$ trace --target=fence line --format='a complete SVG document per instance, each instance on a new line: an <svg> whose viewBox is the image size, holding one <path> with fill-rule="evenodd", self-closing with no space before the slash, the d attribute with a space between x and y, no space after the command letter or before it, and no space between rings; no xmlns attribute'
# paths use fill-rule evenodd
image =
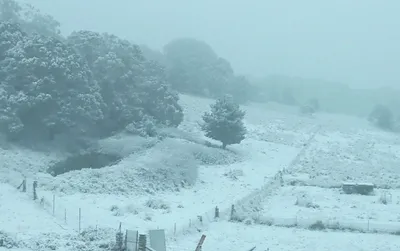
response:
<svg viewBox="0 0 400 251"><path fill-rule="evenodd" d="M270 217L263 215L259 215L255 216L251 209L260 205L263 200L267 199L270 194L281 188L282 171L288 171L294 167L305 153L322 127L318 125L303 147L287 167L268 180L260 189L256 189L233 204L239 216L243 219L252 219L255 223L276 226L286 227L315 228L342 230L350 230L364 232L396 233L400 234L400 222L383 222L367 220L347 219L340 219L316 217ZM91 212L83 212L81 208L76 208L76 212L69 212L62 199L49 192L38 191L38 199L44 210L55 217L61 224L56 223L62 228L69 227L79 233L84 229L88 227L96 227L91 224L84 224L85 214ZM209 224L218 220L215 217L215 207L200 215L196 215L181 224L175 224L165 229L167 237L177 237L188 232L195 231L201 231L207 228ZM219 219L224 220L229 220L231 216L231 210L232 204L229 205L214 205L219 208ZM113 228L117 229L120 219L114 219L107 227ZM103 227L108 224L102 224Z"/></svg>
<svg viewBox="0 0 400 251"><path fill-rule="evenodd" d="M371 220L369 219L361 220L354 218L339 218L339 219L331 217L302 217L298 216L294 217L280 217L266 216L262 215L255 218L253 223L263 225L283 227L296 227L308 229L322 230L327 229L346 231L354 231L374 233L383 233L400 234L400 222L381 221Z"/></svg>
<svg viewBox="0 0 400 251"><path fill-rule="evenodd" d="M85 223L85 215L91 213L85 211L77 206L72 212L70 206L67 207L62 199L51 192L38 190L38 201L44 210L55 218L62 229L71 229L78 233L79 233L84 229L90 227L96 227L93 221L89 223ZM177 237L182 234L193 231L199 231L203 230L211 223L219 219L222 220L229 220L231 215L231 208L232 204L227 205L216 205L211 209L199 215L195 215L192 217L187 219L187 221L182 223L176 223L172 226L166 227L165 229L167 237ZM279 173L267 181L261 189L256 189L248 195L234 203L235 206L240 205L247 205L251 200L260 201L276 189L280 187ZM101 227L117 228L121 220L108 218L107 222L109 223L101 222ZM215 207L219 207L219 215L218 219L215 219Z"/></svg>
<svg viewBox="0 0 400 251"><path fill-rule="evenodd" d="M281 179L282 171L288 170L295 166L306 151L322 127L319 125L314 127L311 133L310 137L306 142L304 146L298 153L294 159L289 163L288 167L279 172L273 177L268 180L261 188L257 189L233 203L236 210L239 210L246 215L250 216L251 212L246 211L255 206L259 206L262 202L264 200L275 191L281 187ZM191 226L189 227L182 226L179 232L175 231L166 231L169 232L175 233L175 237L179 234L184 233L190 231L194 228L204 229L210 222L204 222L199 223L196 218L192 218L187 226ZM228 205L225 205L220 212L220 218L225 220L230 219L231 213L231 208L232 204ZM212 209L202 215L204 219L205 217L210 218L210 214L214 211ZM195 225L191 224L194 222L198 223ZM173 229L176 230L175 226Z"/></svg>
<svg viewBox="0 0 400 251"><path fill-rule="evenodd" d="M264 200L274 191L275 191L281 187L281 175L285 172L290 170L300 161L301 157L305 154L307 149L310 147L311 143L315 138L322 126L317 126L313 131L310 137L306 142L304 146L298 153L293 160L289 163L288 167L279 172L271 179L259 189L254 191L241 199L234 203L235 207L239 207L243 210L250 206L250 207L257 203L261 203Z"/></svg>
<svg viewBox="0 0 400 251"><path fill-rule="evenodd" d="M44 199L43 209L53 216L56 220L60 221L64 227L68 228L79 234L85 229L90 227L98 229L99 225L97 219L96 221L86 222L85 219L89 215L91 214L90 210L84 210L84 208L78 206L67 206L65 201L61 198L50 192L45 192L41 191L43 192L39 192L39 198ZM110 218L105 222L101 222L101 227L106 228L113 228L117 229L122 220ZM102 214L97 217L101 220ZM52 200L47 199L52 195ZM52 201L52 203L49 202Z"/></svg>
<svg viewBox="0 0 400 251"><path fill-rule="evenodd" d="M249 212L245 212L245 218L241 218L242 224L257 224L269 226L297 228L317 230L352 231L367 233L379 233L400 235L400 222L383 221L367 219L361 220L354 217L342 217L338 218L321 215L323 216L306 215L302 216L297 215L289 217L281 216L271 216ZM77 208L75 215L69 218L65 218L67 211L62 202L55 194L43 193L39 191L36 203L40 203L45 211L54 216L58 221L62 218L64 224L58 224L63 228L68 225L79 232L88 227L94 227L96 226L81 224L84 217L82 209ZM213 222L218 221L215 217L215 208L214 208L202 214L191 218L185 223L164 228L166 232L166 237L172 238L176 238L190 232L202 232ZM280 187L280 176L277 174L267 182L263 189L252 192L249 196L253 200L259 196L266 196ZM219 215L221 220L229 220L231 215L231 204L228 209L219 210ZM236 205L247 204L251 203L248 198L244 198L236 202ZM116 218L115 225L109 226L117 230L119 222ZM41 199L48 196L51 195L53 199L42 201ZM31 190L27 189L30 198L33 198Z"/></svg>

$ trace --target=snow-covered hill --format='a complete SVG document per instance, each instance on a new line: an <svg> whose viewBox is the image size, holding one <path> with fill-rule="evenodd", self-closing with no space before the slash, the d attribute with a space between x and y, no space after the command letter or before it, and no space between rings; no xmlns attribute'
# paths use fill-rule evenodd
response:
<svg viewBox="0 0 400 251"><path fill-rule="evenodd" d="M287 169L284 175L285 189L289 186L289 181L315 182L311 185L325 186L340 183L347 175L357 180L364 180L368 176L370 182L385 183L394 188L400 171L394 167L398 160L395 136L379 132L360 119L319 113L313 118L300 116L294 108L259 104L251 104L243 107L247 113L245 124L249 132L246 139L239 145L229 146L227 151L219 149L217 143L202 136L198 123L203 113L208 110L211 100L182 95L180 102L185 112L185 120L177 130L165 130L162 139L147 139L124 135L119 135L99 142L98 147L103 153L118 153L123 158L112 165L98 169L85 169L68 172L54 177L47 173L48 166L67 157L61 152L36 152L11 146L0 149L0 160L3 164L0 168L0 231L5 233L22 248L35 249L35 244L42 250L51 249L55 245L58 250L76 250L91 247L95 250L104 250L114 238L114 232L121 222L123 229L137 229L142 232L157 228L165 228L169 236L175 235L176 242L169 239L169 250L187 250L195 248L200 233L196 232L192 235L183 235L200 215L208 225L200 228L209 233L203 250L223 250L232 249L225 244L216 243L222 238L236 244L239 235L244 240L234 248L249 249L261 241L255 237L266 233L265 240L273 237L273 244L264 246L276 250L302 249L309 250L330 237L330 233L311 233L301 230L249 226L238 223L213 222L213 211L216 206L223 211L240 199L260 188L281 170ZM265 198L265 213L271 204L276 212L291 205L285 196L279 199L280 189ZM43 204L32 201L30 188L35 179L39 182L38 195ZM25 194L16 190L24 175L27 179L29 191ZM344 233L335 233L346 240L346 246L357 241L357 236ZM371 248L360 244L355 250L379 250L375 241L364 245L376 245ZM294 246L293 240L278 246L285 239L277 234L303 240ZM318 126L322 129L313 141L306 144ZM90 236L76 236L79 228L88 232ZM394 238L381 235L388 242L392 242ZM349 249L337 243L336 249ZM374 161L381 164L367 165L367 161ZM53 197L55 201L54 216L52 215ZM328 243L321 246L328 251ZM238 231L248 231L246 236ZM385 250L393 250L389 244ZM231 227L231 232L222 230ZM297 156L299 161L291 163ZM300 152L307 145L307 151ZM309 191L311 195L318 190ZM79 226L79 211L81 222Z"/></svg>

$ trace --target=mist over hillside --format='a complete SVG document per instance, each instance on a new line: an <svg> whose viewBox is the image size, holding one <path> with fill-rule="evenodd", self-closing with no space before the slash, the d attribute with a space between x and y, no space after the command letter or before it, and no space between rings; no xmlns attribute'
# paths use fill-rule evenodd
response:
<svg viewBox="0 0 400 251"><path fill-rule="evenodd" d="M383 45L392 48L396 35L390 40L381 28L393 14L391 9L373 26L364 16L365 10L350 8L354 2L326 3L310 1L287 4L269 2L239 3L207 0L198 2L182 1L163 2L122 0L114 3L94 1L36 1L0 0L0 167L0 250L31 251L132 251L131 246L149 246L156 251L193 250L198 242L197 250L290 250L309 251L310 246L322 250L346 250L349 246L363 250L395 251L400 248L397 238L400 232L400 170L400 90L396 89L398 58L384 54ZM381 43L359 42L369 37L373 32ZM364 5L375 12L382 8L364 0ZM358 28L370 24L368 33ZM348 36L336 36L340 32L349 32ZM343 26L351 16L355 21ZM331 18L342 13L343 19Z"/></svg>
<svg viewBox="0 0 400 251"><path fill-rule="evenodd" d="M176 0L168 2L133 1L123 0L111 5L107 2L70 0L59 0L56 5L51 2L39 0L24 0L52 15L61 22L63 34L67 35L73 31L81 29L112 33L140 44L145 44L152 48L160 49L171 40L181 37L190 37L205 41L215 49L220 56L227 59L239 75L250 75L261 77L274 74L322 79L334 82L342 82L353 87L362 88L387 86L398 87L400 79L397 73L400 57L398 47L400 35L395 31L400 24L398 17L399 1L389 0L382 4L373 0L336 1L324 2L316 0L307 0L299 2L291 1L252 0L245 2L223 0L219 1L205 0L194 3L183 0Z"/></svg>
<svg viewBox="0 0 400 251"><path fill-rule="evenodd" d="M145 130L148 136L155 130L150 127L169 126L178 126L182 120L182 110L177 103L177 92L215 99L228 94L232 96L235 102L242 104L250 102L275 102L298 107L301 112L311 113L307 107L312 103L318 106L318 111L368 117L376 110L381 114L382 107L390 113L386 128L397 128L399 113L399 90L390 88L360 89L353 88L346 84L322 80L280 75L272 75L261 78L237 74L230 62L218 54L206 41L188 37L176 38L165 44L161 50L153 49L145 44L139 45L109 33L101 33L87 30L75 31L66 37L62 35L60 23L50 15L41 12L33 7L9 0L3 0L1 14L3 37L2 61L4 74L3 84L24 83L25 87L20 87L11 91L5 88L7 94L18 96L19 90L29 91L29 81L47 84L45 75L35 76L37 70L18 61L22 52L33 59L38 56L39 51L33 54L28 50L38 50L43 45L52 51L64 50L63 55L50 54L41 64L63 57L67 60L68 54L72 54L85 72L73 78L86 84L80 84L82 96L73 103L86 103L79 114L68 113L71 121L57 119L53 115L56 110L40 115L40 108L36 108L37 117L43 116L43 120L30 128L26 125L34 120L21 103L16 106L5 100L8 106L3 123L9 139L17 140L21 138L27 139L35 135L31 140L73 134L88 137L106 137L125 130L135 133ZM35 101L37 107L54 102L45 99L39 90ZM57 82L64 81L69 86L69 80L53 74L52 81ZM76 62L69 62L70 66L61 71L73 72L72 65ZM41 123L46 126L41 128L41 134L31 132L39 129ZM53 100L61 105L59 109L64 109L59 101ZM13 79L10 74L19 75ZM71 95L71 89L64 95ZM67 127L70 132L64 134ZM13 68L13 73L6 68ZM82 80L82 74L87 76Z"/></svg>

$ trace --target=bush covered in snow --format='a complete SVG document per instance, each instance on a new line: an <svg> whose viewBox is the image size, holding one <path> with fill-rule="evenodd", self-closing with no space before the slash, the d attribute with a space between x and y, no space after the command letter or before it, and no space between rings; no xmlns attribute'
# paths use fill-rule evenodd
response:
<svg viewBox="0 0 400 251"><path fill-rule="evenodd" d="M190 187L197 182L199 165L227 165L243 160L243 156L239 153L223 150L219 148L212 148L182 139L174 138L166 138L162 140L132 136L116 137L101 140L95 149L100 154L106 156L116 154L123 158L119 161L103 162L104 166L97 170L95 166L90 167L89 163L94 163L81 158L73 157L65 162L61 162L53 166L63 170L68 167L69 171L53 178L47 177L40 177L39 182L41 188L59 191L68 194L76 192L91 193L123 194L154 193L158 191L174 191ZM83 168L82 170L74 171Z"/></svg>
<svg viewBox="0 0 400 251"><path fill-rule="evenodd" d="M185 144L174 142L171 138L172 141L161 142L149 148L144 144L142 148L128 149L126 153L124 158L115 165L106 166L100 169L94 169L86 168L79 171L79 176L75 171L71 171L58 176L53 179L43 178L38 181L44 189L56 190L67 194L76 192L91 193L123 194L142 193L153 193L157 191L174 190L193 185L196 181L198 174L198 164L191 151L185 152ZM118 149L117 142L113 142L112 148ZM129 141L123 140L119 143L123 144ZM105 153L107 147L103 146ZM129 154L128 150L134 150Z"/></svg>
<svg viewBox="0 0 400 251"><path fill-rule="evenodd" d="M170 208L170 207L167 202L160 199L150 198L152 199L148 199L145 203L145 206L149 208L158 210L160 209L165 210L169 210Z"/></svg>
<svg viewBox="0 0 400 251"><path fill-rule="evenodd" d="M39 250L43 251L58 250L62 247L62 250L79 251L106 250L112 250L115 242L115 236L118 230L107 228L98 228L90 227L88 228L82 229L82 231L79 235L75 234L69 234L47 233L36 235L30 238L26 238L19 246L30 250Z"/></svg>
<svg viewBox="0 0 400 251"><path fill-rule="evenodd" d="M0 248L8 248L6 249L18 248L19 246L18 242L8 235L7 233L0 231Z"/></svg>

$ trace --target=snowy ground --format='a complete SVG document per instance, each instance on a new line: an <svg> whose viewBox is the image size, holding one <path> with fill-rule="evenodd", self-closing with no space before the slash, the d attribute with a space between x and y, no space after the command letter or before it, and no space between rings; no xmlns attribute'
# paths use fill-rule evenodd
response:
<svg viewBox="0 0 400 251"><path fill-rule="evenodd" d="M295 175L299 176L301 181L308 184L323 186L335 186L340 185L342 181L363 182L373 183L382 188L400 188L400 138L398 135L374 131L358 130L359 131L351 130L347 132L330 131L326 130L315 137L315 142L311 147L307 153L294 169Z"/></svg>
<svg viewBox="0 0 400 251"><path fill-rule="evenodd" d="M340 250L363 251L371 250L378 251L384 251L399 250L400 246L399 237L391 235L367 234L354 233L312 231L308 230L292 228L281 228L256 225L244 226L241 224L225 222L219 222L211 225L208 231L205 231L206 238L202 250L249 250L256 245L256 250L265 251L267 250L272 251L310 251L314 250L323 251L336 251ZM194 250L202 234L198 233L168 243L168 251L178 251Z"/></svg>
<svg viewBox="0 0 400 251"><path fill-rule="evenodd" d="M80 207L82 214L82 226L117 227L121 221L127 229L136 229L139 224L143 230L156 227L172 229L176 223L178 228L190 224L189 220L195 219L197 215L201 215L217 206L222 208L230 205L252 191L262 186L265 179L272 176L290 162L299 151L295 148L263 142L256 142L249 140L240 146L244 149L251 146L255 151L250 154L248 161L230 165L212 166L200 166L198 181L193 188L181 190L173 193L160 191L153 195L128 196L115 194L110 195L104 194L91 194L78 193L71 195L57 195L57 217L61 219L66 208L68 217L75 229L78 224L78 213ZM41 191L41 194L51 203L52 192ZM145 205L151 201L155 205ZM210 219L214 216L210 214Z"/></svg>
<svg viewBox="0 0 400 251"><path fill-rule="evenodd" d="M67 231L55 220L49 216L47 212L43 210L38 201L33 203L32 197L30 193L21 193L16 188L6 184L0 183L0 223L1 229L7 230L7 232L16 234L20 237L49 232L63 233Z"/></svg>
<svg viewBox="0 0 400 251"><path fill-rule="evenodd" d="M380 189L377 195L354 200L334 189L325 189L320 187L338 186L344 179L376 183L382 187L397 187L399 170L395 168L400 156L400 150L395 147L399 140L394 136L379 132L357 119L344 116L320 114L313 118L299 116L297 110L288 107L254 104L243 106L247 112L246 123L249 132L246 140L239 145L230 146L228 152L214 147L217 142L204 138L198 124L204 111L209 109L210 100L182 95L181 103L185 110L185 120L178 129L166 132L164 140L147 140L134 137L114 137L98 143L104 151L115 151L123 154L124 159L117 164L100 169L84 169L53 177L44 172L50 164L65 157L59 153L45 153L10 147L0 149L0 160L4 163L0 170L0 213L0 231L4 230L12 236L21 228L30 236L48 244L40 246L51 249L55 239L64 240L56 246L71 250L83 245L102 246L105 239L112 241L113 232L121 222L123 229L137 229L142 232L156 228L165 228L169 237L175 230L183 234L200 214L208 224L201 229L209 231L203 250L249 249L259 243L257 250L307 250L313 249L324 250L378 250L386 242L385 250L394 250L393 236L381 235L370 235L365 242L356 242L361 238L359 234L325 232L311 232L306 230L232 224L224 222L213 223L213 210L217 206L222 210L227 209L235 202L261 187L280 170L287 169L318 126L322 128L300 159L284 176L285 186L270 197L265 199L264 212L279 217L290 217L299 213L310 214L321 213L337 218L344 209L348 217L365 217L365 209L368 205L369 215L383 221L397 221L397 203L399 196L396 190L391 190L393 203L385 206L379 203ZM23 175L28 176L28 187L34 179L39 181L38 198L44 198L46 211L30 200L29 195L16 192L14 187L20 184ZM179 235L176 242L168 242L170 250L194 249L201 234L197 232L193 235ZM304 190L321 209L299 208L294 205L299 190ZM81 229L91 228L102 230L103 234L96 232L96 237L75 237L79 226L79 207L81 211ZM319 186L296 187L287 186L289 182ZM193 185L179 182L190 177L195 181ZM55 217L51 216L53 195L55 199ZM337 249L328 249L329 245ZM29 233L34 228L36 232Z"/></svg>
<svg viewBox="0 0 400 251"><path fill-rule="evenodd" d="M264 204L264 215L268 215L274 218L284 217L285 218L309 218L313 217L316 219L336 219L343 221L350 219L367 222L368 220L384 222L398 222L400 228L400 191L396 190L388 190L376 189L375 195L365 196L353 194L344 194L340 188L331 189L307 186L288 186L281 189ZM388 204L383 204L382 199L385 192L387 193ZM301 201L299 205L295 205L297 200Z"/></svg>

